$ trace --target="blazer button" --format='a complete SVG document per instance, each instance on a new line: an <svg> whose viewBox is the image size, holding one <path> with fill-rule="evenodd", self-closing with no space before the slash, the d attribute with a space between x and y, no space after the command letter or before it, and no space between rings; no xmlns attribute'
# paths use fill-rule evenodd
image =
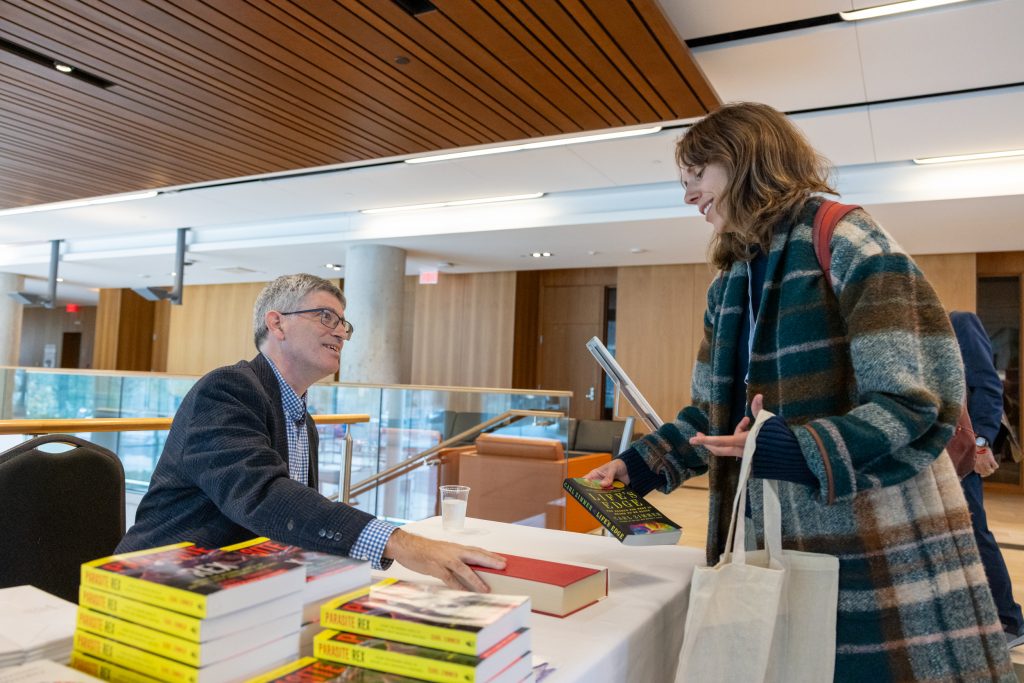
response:
<svg viewBox="0 0 1024 683"><path fill-rule="evenodd" d="M287 530L289 531L293 531L294 529L294 520L290 519L287 523Z"/></svg>
<svg viewBox="0 0 1024 683"><path fill-rule="evenodd" d="M328 534L327 533L325 529L320 529L318 533L319 537L323 538L324 537Z"/></svg>
<svg viewBox="0 0 1024 683"><path fill-rule="evenodd" d="M341 532L337 532L334 536L334 540L339 541L342 539L342 534Z"/></svg>

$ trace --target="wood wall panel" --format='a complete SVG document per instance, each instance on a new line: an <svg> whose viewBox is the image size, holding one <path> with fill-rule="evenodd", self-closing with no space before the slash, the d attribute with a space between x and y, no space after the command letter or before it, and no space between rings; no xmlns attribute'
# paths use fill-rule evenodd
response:
<svg viewBox="0 0 1024 683"><path fill-rule="evenodd" d="M713 277L712 271L704 264L625 267L618 270L616 352L618 361L663 420L671 420L681 408L689 403L692 372L703 331L703 315L706 305L706 290ZM634 414L625 401L620 399L617 418Z"/></svg>
<svg viewBox="0 0 1024 683"><path fill-rule="evenodd" d="M593 336L605 339L605 317L606 289L616 285L617 269L613 268L582 269L542 271L540 278L540 301L538 311L540 335L537 372L538 386L543 389L573 391L573 397L570 403L570 416L580 419L600 419L602 412L602 372L584 346Z"/></svg>
<svg viewBox="0 0 1024 683"><path fill-rule="evenodd" d="M99 293L92 367L95 369L112 370L116 369L117 353L119 338L120 305L122 290L118 289L101 289Z"/></svg>
<svg viewBox="0 0 1024 683"><path fill-rule="evenodd" d="M147 301L129 289L111 290L102 288L97 311L96 339L93 357L93 369L99 369L149 372L153 370L154 326L156 311L156 302Z"/></svg>
<svg viewBox="0 0 1024 683"><path fill-rule="evenodd" d="M170 307L167 362L167 372L172 374L201 375L215 368L253 357L256 351L253 341L252 316L254 301L266 283L244 283L240 284L185 286L183 294L183 305Z"/></svg>
<svg viewBox="0 0 1024 683"><path fill-rule="evenodd" d="M417 285L415 292L415 316L412 357L412 384L510 388L512 377L513 333L515 321L515 273L511 272L465 274L441 274L437 285Z"/></svg>
<svg viewBox="0 0 1024 683"><path fill-rule="evenodd" d="M982 253L976 255L978 275L983 276L1018 275L1024 273L1024 251L1016 251L1014 252Z"/></svg>
<svg viewBox="0 0 1024 683"><path fill-rule="evenodd" d="M155 309L156 303L143 298L131 290L122 290L120 316L118 324L119 332L116 369L120 370L148 372L152 370L152 361Z"/></svg>
<svg viewBox="0 0 1024 683"><path fill-rule="evenodd" d="M962 311L977 312L977 261L975 253L968 254L949 254L916 256L913 258L935 290L947 311Z"/></svg>
<svg viewBox="0 0 1024 683"><path fill-rule="evenodd" d="M538 317L540 290L540 271L521 271L516 273L515 316L513 354L512 387L520 389L536 389L540 387L537 374L538 358L539 322Z"/></svg>

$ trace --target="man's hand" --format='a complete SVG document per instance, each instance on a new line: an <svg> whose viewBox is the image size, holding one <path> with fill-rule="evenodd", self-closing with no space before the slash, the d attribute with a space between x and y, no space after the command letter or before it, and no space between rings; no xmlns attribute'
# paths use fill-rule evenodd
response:
<svg viewBox="0 0 1024 683"><path fill-rule="evenodd" d="M612 486L613 481L618 480L626 484L630 483L626 465L623 460L613 458L612 460L590 471L584 478L594 480L600 478L602 487L607 488Z"/></svg>
<svg viewBox="0 0 1024 683"><path fill-rule="evenodd" d="M990 447L976 448L976 458L974 471L982 477L987 477L994 473L999 468L999 464L995 457Z"/></svg>
<svg viewBox="0 0 1024 683"><path fill-rule="evenodd" d="M737 426L733 435L719 436L710 436L700 433L690 439L689 444L696 446L701 445L708 449L713 455L721 457L727 456L741 458L743 454L751 423L750 418L744 417ZM763 407L763 395L757 393L751 401L751 413L756 417Z"/></svg>
<svg viewBox="0 0 1024 683"><path fill-rule="evenodd" d="M506 562L503 557L479 548L426 538L397 529L390 537L384 551L384 557L392 559L411 570L439 578L450 588L486 593L490 589L467 564L475 564L496 569L503 569Z"/></svg>

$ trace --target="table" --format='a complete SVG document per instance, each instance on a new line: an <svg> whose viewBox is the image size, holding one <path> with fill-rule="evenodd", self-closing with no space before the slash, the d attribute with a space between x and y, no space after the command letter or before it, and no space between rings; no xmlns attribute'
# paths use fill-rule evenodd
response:
<svg viewBox="0 0 1024 683"><path fill-rule="evenodd" d="M432 538L479 546L489 550L550 560L602 565L609 568L609 597L563 619L531 613L533 653L557 669L545 681L567 683L571 681L656 683L673 680L682 639L692 568L704 564L704 551L678 546L626 547L612 537L567 532L468 518L463 532L444 532L439 516L402 526L405 531ZM378 578L390 577L437 582L396 564L387 572L377 572Z"/></svg>

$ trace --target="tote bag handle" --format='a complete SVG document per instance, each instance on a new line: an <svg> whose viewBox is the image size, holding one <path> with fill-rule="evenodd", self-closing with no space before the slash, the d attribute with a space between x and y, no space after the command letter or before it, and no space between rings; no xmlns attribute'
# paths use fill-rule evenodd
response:
<svg viewBox="0 0 1024 683"><path fill-rule="evenodd" d="M733 563L746 564L745 533L745 516L747 493L747 484L750 477L757 436L764 422L775 415L767 410L761 410L755 420L746 440L732 513L726 547L730 549ZM777 492L777 484L773 481L765 481L764 523L766 547L770 559L781 559L781 509Z"/></svg>

